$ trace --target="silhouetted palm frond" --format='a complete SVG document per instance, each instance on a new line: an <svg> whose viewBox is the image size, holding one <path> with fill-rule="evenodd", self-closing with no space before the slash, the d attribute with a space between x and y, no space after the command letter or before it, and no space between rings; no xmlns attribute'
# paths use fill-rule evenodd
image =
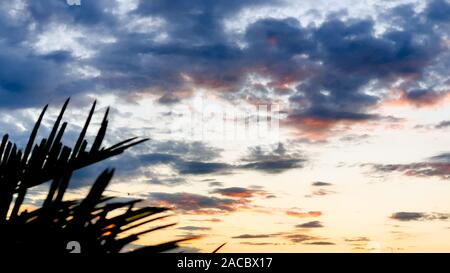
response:
<svg viewBox="0 0 450 273"><path fill-rule="evenodd" d="M108 108L90 149L87 151L88 143L85 137L97 104L94 102L78 138L73 147L64 146L61 141L68 123L61 121L69 102L69 98L65 103L48 137L35 144L36 136L48 106L44 107L32 131L26 147L23 151L10 141L8 135L3 136L0 146L0 242L3 248L24 252L64 252L69 242L76 242L83 253L113 253L121 251L124 246L137 240L141 235L174 225L166 224L144 229L143 226L168 217L167 208L155 207L135 207L140 200L134 200L126 202L111 202L112 197L106 197L102 195L111 180L114 170L106 170L97 178L85 199L68 201L63 199L73 172L77 170L117 155L129 148L148 140L144 139L131 138L109 147L102 147L108 124ZM29 188L51 181L47 195L41 207L30 212L20 211ZM187 239L183 239L154 246L145 247L138 251L147 253L166 250L176 247L177 243Z"/></svg>

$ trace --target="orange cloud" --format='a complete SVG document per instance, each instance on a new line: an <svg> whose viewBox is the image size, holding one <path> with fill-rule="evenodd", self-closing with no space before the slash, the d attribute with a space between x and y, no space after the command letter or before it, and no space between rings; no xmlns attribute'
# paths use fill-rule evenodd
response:
<svg viewBox="0 0 450 273"><path fill-rule="evenodd" d="M415 97L410 96L405 90L401 89L393 89L390 93L388 97L380 106L395 107L413 106L416 107L431 107L442 104L450 102L450 92L446 91L441 91L437 92L429 91Z"/></svg>
<svg viewBox="0 0 450 273"><path fill-rule="evenodd" d="M300 218L315 217L319 217L323 214L322 213L321 211L313 211L305 212L291 211L287 211L286 214L290 216Z"/></svg>
<svg viewBox="0 0 450 273"><path fill-rule="evenodd" d="M314 141L323 141L327 139L332 133L336 133L336 129L343 130L352 126L358 123L368 122L368 120L352 120L332 119L309 117L289 117L288 119L281 121L281 125L287 126L291 127L295 129L293 133L295 136L308 139Z"/></svg>

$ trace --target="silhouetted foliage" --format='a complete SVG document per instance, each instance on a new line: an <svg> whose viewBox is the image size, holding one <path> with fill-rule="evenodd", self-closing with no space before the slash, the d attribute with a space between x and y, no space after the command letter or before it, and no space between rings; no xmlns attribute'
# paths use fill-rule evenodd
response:
<svg viewBox="0 0 450 273"><path fill-rule="evenodd" d="M61 121L69 102L69 98L65 103L48 137L35 144L38 130L49 105L45 106L33 128L25 150L20 149L10 141L8 135L3 136L0 146L0 243L5 250L25 252L43 252L56 253L67 252L66 248L69 242L74 241L80 244L82 253L115 253L144 234L174 225L170 224L159 225L148 229L142 229L145 225L169 216L167 208L157 207L135 207L140 200L135 200L124 202L111 202L112 197L106 197L102 195L111 180L114 170L105 170L96 180L85 198L78 200L63 200L73 172L77 170L120 154L127 149L148 140L131 138L106 148L102 146L108 124L108 108L95 138L89 151L87 149L88 143L85 137L96 107L95 101L73 148L63 145L61 141L68 123ZM29 188L51 181L48 193L42 206L31 211L21 209ZM174 248L178 242L186 240L183 239L157 245L144 247L133 251L140 253L159 252Z"/></svg>

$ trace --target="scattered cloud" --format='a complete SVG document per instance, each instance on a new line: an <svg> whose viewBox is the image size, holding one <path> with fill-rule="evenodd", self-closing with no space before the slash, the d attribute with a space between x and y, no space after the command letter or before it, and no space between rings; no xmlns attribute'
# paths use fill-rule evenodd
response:
<svg viewBox="0 0 450 273"><path fill-rule="evenodd" d="M191 231L204 231L211 230L211 228L209 227L192 226L191 226L184 226L176 228L180 230Z"/></svg>
<svg viewBox="0 0 450 273"><path fill-rule="evenodd" d="M306 160L299 152L295 151L290 151L286 149L283 143L276 144L278 145L267 148L259 146L249 148L249 154L241 160L246 163L241 164L241 168L258 170L263 172L272 173L279 173L291 169L302 168Z"/></svg>
<svg viewBox="0 0 450 273"><path fill-rule="evenodd" d="M310 245L317 245L324 246L335 245L335 243L326 241L315 241L313 242L306 242L303 244Z"/></svg>
<svg viewBox="0 0 450 273"><path fill-rule="evenodd" d="M244 234L240 235L232 237L232 238L237 239L251 239L268 238L273 237L273 235L269 234Z"/></svg>
<svg viewBox="0 0 450 273"><path fill-rule="evenodd" d="M301 243L312 240L316 240L320 239L320 238L313 236L302 234L290 234L284 237L294 243Z"/></svg>
<svg viewBox="0 0 450 273"><path fill-rule="evenodd" d="M317 181L310 184L314 187L312 188L317 188L319 189L314 189L308 194L304 196L308 198L309 198L317 196L323 196L331 194L336 193L335 191L328 189L330 187L334 185L331 183L321 181Z"/></svg>
<svg viewBox="0 0 450 273"><path fill-rule="evenodd" d="M263 246L274 245L272 246L280 245L280 243L263 242L240 242L240 244L255 246Z"/></svg>
<svg viewBox="0 0 450 273"><path fill-rule="evenodd" d="M149 194L149 198L150 202L163 206L172 206L188 214L216 214L233 212L241 208L246 208L249 203L246 199L240 199L220 198L183 192L177 193L171 193L155 192Z"/></svg>
<svg viewBox="0 0 450 273"><path fill-rule="evenodd" d="M315 182L314 183L313 181L312 186L321 187L332 186L333 184L328 182L318 181Z"/></svg>
<svg viewBox="0 0 450 273"><path fill-rule="evenodd" d="M286 210L286 214L293 217L303 218L314 217L319 217L323 214L322 213L321 211L311 211L305 212L292 210L288 210L287 212Z"/></svg>
<svg viewBox="0 0 450 273"><path fill-rule="evenodd" d="M402 174L407 176L426 177L437 177L443 179L450 179L450 153L443 153L429 158L425 161L420 162L416 162L405 164L363 164L360 166L370 166L372 170L378 173L385 173L398 172Z"/></svg>
<svg viewBox="0 0 450 273"><path fill-rule="evenodd" d="M438 213L432 212L434 213L414 212L394 212L390 217L391 219L401 221L421 221L442 220L446 220L450 218L450 214L446 213Z"/></svg>
<svg viewBox="0 0 450 273"><path fill-rule="evenodd" d="M322 223L319 221L312 221L308 222L301 224L296 225L295 227L300 228L320 228L324 227Z"/></svg>
<svg viewBox="0 0 450 273"><path fill-rule="evenodd" d="M256 189L239 187L230 187L228 188L221 188L211 191L211 193L215 194L219 194L224 196L236 198L248 198L260 196L263 197L270 197L274 195L268 193L265 191L260 189Z"/></svg>
<svg viewBox="0 0 450 273"><path fill-rule="evenodd" d="M313 190L310 194L305 195L305 197L306 197L323 196L335 193L335 192L330 190L324 189Z"/></svg>
<svg viewBox="0 0 450 273"><path fill-rule="evenodd" d="M343 239L347 242L369 242L370 240L370 238L366 237L352 237L348 238Z"/></svg>
<svg viewBox="0 0 450 273"><path fill-rule="evenodd" d="M446 128L450 126L450 121L448 120L444 120L446 121L442 121L435 125L436 130L437 129L441 129Z"/></svg>

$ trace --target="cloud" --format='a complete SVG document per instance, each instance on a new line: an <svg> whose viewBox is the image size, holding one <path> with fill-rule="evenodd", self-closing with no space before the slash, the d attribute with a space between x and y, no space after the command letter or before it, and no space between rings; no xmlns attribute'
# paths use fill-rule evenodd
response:
<svg viewBox="0 0 450 273"><path fill-rule="evenodd" d="M450 121L446 120L447 121L442 121L439 123L435 125L436 130L437 129L441 129L446 128L450 126Z"/></svg>
<svg viewBox="0 0 450 273"><path fill-rule="evenodd" d="M347 142L359 142L367 139L371 137L370 136L369 134L363 134L359 135L355 134L349 134L351 135L346 135L340 138L340 141Z"/></svg>
<svg viewBox="0 0 450 273"><path fill-rule="evenodd" d="M228 175L241 170L250 170L268 173L278 173L290 169L285 166L283 167L270 165L266 168L248 166L248 160L253 160L260 163L269 161L276 165L277 160L283 161L287 158L295 158L297 155L293 153L274 154L261 150L264 155L253 155L234 164L230 164L216 161L220 158L221 149L209 146L201 142L171 141L160 141L152 140L146 146L144 150L149 152L141 154L126 154L120 157L109 160L88 168L75 172L73 179L72 187L76 188L85 186L91 183L92 178L98 175L96 170L113 166L120 166L116 174L116 180L126 181L132 179L136 179L143 180L151 184L168 186L171 187L189 183L189 176L201 176L209 174L213 174ZM259 188L244 188L238 187L224 188L221 182L211 181L210 186L223 188L213 190L213 192L224 196L236 197L240 194L244 197L254 197L258 196L268 198L274 198L276 196ZM170 171L159 171L158 166L168 166ZM24 140L29 136L24 134L23 138ZM278 146L284 148L283 144Z"/></svg>
<svg viewBox="0 0 450 273"><path fill-rule="evenodd" d="M171 94L165 94L159 98L158 101L160 104L167 105L172 105L180 102L181 101L178 97Z"/></svg>
<svg viewBox="0 0 450 273"><path fill-rule="evenodd" d="M185 226L181 227L176 228L180 230L191 231L204 231L211 230L211 228L209 227L190 226Z"/></svg>
<svg viewBox="0 0 450 273"><path fill-rule="evenodd" d="M450 9L450 5L448 1L442 0L434 0L429 2L431 3L426 7L425 12L426 17L431 20L433 21L442 22L449 22L450 20L450 14L449 16Z"/></svg>
<svg viewBox="0 0 450 273"><path fill-rule="evenodd" d="M289 211L286 211L286 214L293 217L303 218L312 217L319 217L323 214L322 213L321 211L314 211L304 212L291 210L287 210Z"/></svg>
<svg viewBox="0 0 450 273"><path fill-rule="evenodd" d="M189 161L182 161L177 163L177 169L180 174L200 174L221 173L226 174L230 169L231 168L229 164L223 163L211 162Z"/></svg>
<svg viewBox="0 0 450 273"><path fill-rule="evenodd" d="M394 212L390 217L391 219L401 221L421 221L442 220L446 220L450 218L450 214L444 213L437 213L411 212Z"/></svg>
<svg viewBox="0 0 450 273"><path fill-rule="evenodd" d="M291 234L284 237L294 243L301 243L307 241L320 239L320 238L313 236L302 234Z"/></svg>
<svg viewBox="0 0 450 273"><path fill-rule="evenodd" d="M427 177L437 177L443 179L450 179L450 156L447 152L433 157L429 158L428 161L411 163L407 164L362 164L362 166L370 166L373 171L380 173L386 173L397 172L401 173L406 176Z"/></svg>
<svg viewBox="0 0 450 273"><path fill-rule="evenodd" d="M206 222L210 222L214 223L221 222L224 220L217 218L209 218L207 219L191 219L190 221Z"/></svg>
<svg viewBox="0 0 450 273"><path fill-rule="evenodd" d="M328 189L325 189L327 188L334 185L332 183L317 181L311 184L314 188L319 187L319 189L316 189L312 190L312 192L304 196L309 198L311 197L318 196L323 196L335 193L336 192ZM325 188L323 187L327 187Z"/></svg>
<svg viewBox="0 0 450 273"><path fill-rule="evenodd" d="M213 214L234 212L240 208L246 208L250 203L244 199L235 199L211 197L203 195L183 192L175 193L154 192L149 194L149 202L164 206L172 206L179 210L189 214Z"/></svg>
<svg viewBox="0 0 450 273"><path fill-rule="evenodd" d="M279 243L263 242L240 242L240 244L249 245L256 246L260 246L275 245L279 245Z"/></svg>
<svg viewBox="0 0 450 273"><path fill-rule="evenodd" d="M209 185L211 187L223 187L223 183L222 182L214 181L212 182L210 182Z"/></svg>
<svg viewBox="0 0 450 273"><path fill-rule="evenodd" d="M189 141L179 141L169 140L167 141L152 141L151 148L155 153L162 153L174 155L179 156L183 156L184 159L193 161L200 160L213 160L219 158L223 149L216 148L199 141L187 142Z"/></svg>
<svg viewBox="0 0 450 273"><path fill-rule="evenodd" d="M223 175L230 174L239 170L250 170L268 173L280 173L287 170L302 167L302 163L307 161L302 156L295 152L287 152L282 142L272 149L268 151L258 146L250 149L250 153L236 164L230 164L222 162L212 161L218 158L221 150L207 146L200 142L191 143L168 141L159 144L152 148L156 152L139 155L139 162L144 166L149 166L162 164L171 166L178 174L187 175L221 174Z"/></svg>
<svg viewBox="0 0 450 273"><path fill-rule="evenodd" d="M407 91L403 90L398 90L394 98L388 99L382 103L387 106L405 106L425 107L434 106L446 101L447 102L450 95L448 91L444 90L444 91L431 90L425 89L412 89Z"/></svg>
<svg viewBox="0 0 450 273"><path fill-rule="evenodd" d="M155 96L159 103L169 105L180 102L199 88L221 93L222 98L246 100L249 93L256 96L255 89L268 91L267 102L279 101L281 97L288 99L287 118L282 124L296 128L300 136L311 138L326 134L336 126L375 121L387 121L372 111L388 100L385 90L397 89L402 90L397 100L422 107L432 105L448 97L444 82L447 71L448 49L442 39L448 34L448 2L440 0L429 1L422 10L413 5L396 4L385 8L382 15L375 14L371 17L357 18L335 14L321 14L323 21L305 25L295 18L258 17L245 24L239 33L227 29L225 21L242 15L239 11L270 6L276 10L290 6L288 2L271 0L223 1L175 1L168 4L163 1L139 1L136 6L103 1L89 1L78 7L72 7L61 1L29 1L22 7L13 9L18 15L8 12L12 5L0 10L2 41L0 45L0 62L4 68L0 74L0 108L20 108L41 105L50 98L55 99L70 96L81 97L89 93L102 94L115 94L124 99L135 99L144 94ZM251 162L241 167L259 170L285 170L302 163L293 159L275 162ZM263 78L261 83L250 84L251 91L244 91L249 85L249 79L256 76ZM58 43L44 43L47 39ZM434 62L441 59L439 66Z"/></svg>
<svg viewBox="0 0 450 273"><path fill-rule="evenodd" d="M328 182L318 181L314 182L313 181L312 186L320 187L324 187L331 186L334 184Z"/></svg>
<svg viewBox="0 0 450 273"><path fill-rule="evenodd" d="M372 165L373 169L377 172L383 172L381 173L389 172L393 172L395 171L400 172L407 176L412 176L425 177L436 176L441 178L446 179L450 178L450 165L446 163L433 163L426 162L422 163L402 164L376 164Z"/></svg>
<svg viewBox="0 0 450 273"><path fill-rule="evenodd" d="M219 194L227 197L240 198L248 198L260 196L265 197L271 196L273 195L267 193L266 191L258 189L245 188L241 187L231 187L227 188L221 188L211 191L211 193L215 194Z"/></svg>
<svg viewBox="0 0 450 273"><path fill-rule="evenodd" d="M345 241L348 242L369 242L370 240L370 238L366 237L354 237L350 238L345 238Z"/></svg>
<svg viewBox="0 0 450 273"><path fill-rule="evenodd" d="M296 225L295 227L300 228L322 228L323 226L323 224L319 221L312 221L308 222L301 224Z"/></svg>
<svg viewBox="0 0 450 273"><path fill-rule="evenodd" d="M272 235L268 234L243 234L241 235L240 235L232 237L232 238L237 239L251 239L264 238L268 238L273 237Z"/></svg>
<svg viewBox="0 0 450 273"><path fill-rule="evenodd" d="M299 152L294 151L290 151L286 149L283 143L279 143L275 146L269 147L265 147L257 146L249 148L248 155L240 160L245 163L240 165L240 168L246 169L250 169L264 172L269 173L280 173L289 169L302 168L304 163L307 161Z"/></svg>
<svg viewBox="0 0 450 273"><path fill-rule="evenodd" d="M312 242L307 242L303 244L310 245L318 245L322 246L329 245L335 245L335 243L326 241L316 241Z"/></svg>
<svg viewBox="0 0 450 273"><path fill-rule="evenodd" d="M310 198L316 196L324 196L335 193L337 192L325 189L317 189L319 190L315 190L310 193L306 195L305 196L305 197Z"/></svg>

